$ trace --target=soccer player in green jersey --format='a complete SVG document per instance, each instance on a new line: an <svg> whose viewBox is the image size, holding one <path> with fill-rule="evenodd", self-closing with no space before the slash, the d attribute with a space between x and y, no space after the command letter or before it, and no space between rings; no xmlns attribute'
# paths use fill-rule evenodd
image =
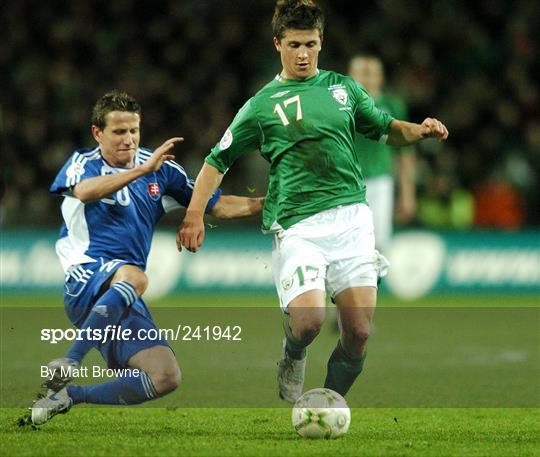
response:
<svg viewBox="0 0 540 457"><path fill-rule="evenodd" d="M362 173L366 186L366 196L373 214L376 245L378 250L386 253L393 231L394 205L394 162L398 162L398 186L396 212L397 219L401 222L410 222L414 216L416 209L415 187L414 180L414 151L413 147L395 148L379 142L372 141L361 135L356 135L355 147ZM398 98L384 92L383 88L385 80L383 64L378 57L371 55L356 55L349 61L349 75L364 87L368 93L372 96L377 107L397 119L407 119L407 112L405 104ZM397 154L399 161L393 160Z"/></svg>
<svg viewBox="0 0 540 457"><path fill-rule="evenodd" d="M312 0L279 0L272 21L275 47L281 58L282 70L277 76L246 102L237 114L222 138L207 157L197 179L192 199L177 235L177 246L196 252L204 241L203 213L206 203L230 166L242 155L257 149L270 164L269 185L263 213L263 230L274 234L273 261L274 278L284 316L285 344L278 371L279 394L284 399L293 403L302 393L307 347L318 334L325 318L325 291L329 292L336 304L340 325L340 339L329 359L325 386L345 395L362 369L377 296L377 279L386 265L375 249L372 214L365 200L365 187L355 152L354 142L357 134L398 146L405 146L430 137L446 140L448 133L446 127L436 119L428 118L419 124L396 120L376 107L371 97L352 78L318 68L318 56L322 45L324 22L322 11Z"/></svg>

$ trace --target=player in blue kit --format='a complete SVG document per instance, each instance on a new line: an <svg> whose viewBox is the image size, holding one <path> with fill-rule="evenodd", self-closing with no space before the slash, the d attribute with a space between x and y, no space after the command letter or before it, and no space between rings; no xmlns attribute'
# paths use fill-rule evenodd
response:
<svg viewBox="0 0 540 457"><path fill-rule="evenodd" d="M62 211L64 222L55 247L66 275L64 294L65 309L71 322L81 330L82 339L74 343L64 358L52 360L47 367L48 376L44 384L48 389L47 395L33 403L31 419L35 425L43 424L56 414L66 412L76 403L115 404L137 404L168 393L177 388L180 382L180 371L174 355L165 339L154 340L138 338L139 332L157 328L142 297L148 285L145 269L154 229L160 218L168 211L189 204L193 190L193 182L173 159L172 148L184 139L177 137L169 139L154 151L139 147L141 111L139 104L127 94L113 90L98 100L92 114L92 135L99 145L95 148L77 150L59 172L50 189L52 194L64 196ZM100 351L110 368L130 368L113 381L86 386L67 385L77 373L84 357L93 347ZM260 213L264 199L221 195L219 188L207 203L206 212L223 219L251 216ZM130 330L133 337L126 341L113 338L111 332L115 325Z"/></svg>

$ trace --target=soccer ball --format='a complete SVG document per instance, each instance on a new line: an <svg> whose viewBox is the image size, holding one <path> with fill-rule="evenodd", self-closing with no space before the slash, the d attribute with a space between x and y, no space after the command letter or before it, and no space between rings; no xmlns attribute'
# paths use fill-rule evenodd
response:
<svg viewBox="0 0 540 457"><path fill-rule="evenodd" d="M348 430L351 418L350 410L342 396L333 390L325 388L316 388L305 393L298 399L293 408L292 413L292 423L298 434L305 438L316 439L330 439L339 437L345 434Z"/></svg>

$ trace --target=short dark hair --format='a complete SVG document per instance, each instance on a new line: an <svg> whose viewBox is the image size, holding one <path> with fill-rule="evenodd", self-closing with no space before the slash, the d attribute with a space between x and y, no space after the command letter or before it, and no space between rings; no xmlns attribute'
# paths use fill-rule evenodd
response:
<svg viewBox="0 0 540 457"><path fill-rule="evenodd" d="M285 29L310 30L317 29L322 40L324 28L324 16L322 10L317 6L313 0L278 0L276 4L274 15L272 21L273 35L280 40L282 40Z"/></svg>
<svg viewBox="0 0 540 457"><path fill-rule="evenodd" d="M132 112L141 115L141 108L138 102L132 97L126 93L118 90L114 90L105 94L98 100L93 108L91 122L101 130L105 129L106 125L106 120L105 118L107 114L113 111L117 111Z"/></svg>

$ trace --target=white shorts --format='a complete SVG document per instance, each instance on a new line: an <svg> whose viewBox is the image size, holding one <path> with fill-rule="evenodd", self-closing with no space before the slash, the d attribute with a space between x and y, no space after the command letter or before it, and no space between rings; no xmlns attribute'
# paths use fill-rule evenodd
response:
<svg viewBox="0 0 540 457"><path fill-rule="evenodd" d="M292 300L301 294L314 289L330 292L332 298L347 288L368 286L377 287L377 280L386 274L388 261L375 250L373 220L370 208L364 204L354 204L334 208L314 215L295 224L288 229L276 231L273 244L273 265L274 279L281 306L284 311Z"/></svg>

